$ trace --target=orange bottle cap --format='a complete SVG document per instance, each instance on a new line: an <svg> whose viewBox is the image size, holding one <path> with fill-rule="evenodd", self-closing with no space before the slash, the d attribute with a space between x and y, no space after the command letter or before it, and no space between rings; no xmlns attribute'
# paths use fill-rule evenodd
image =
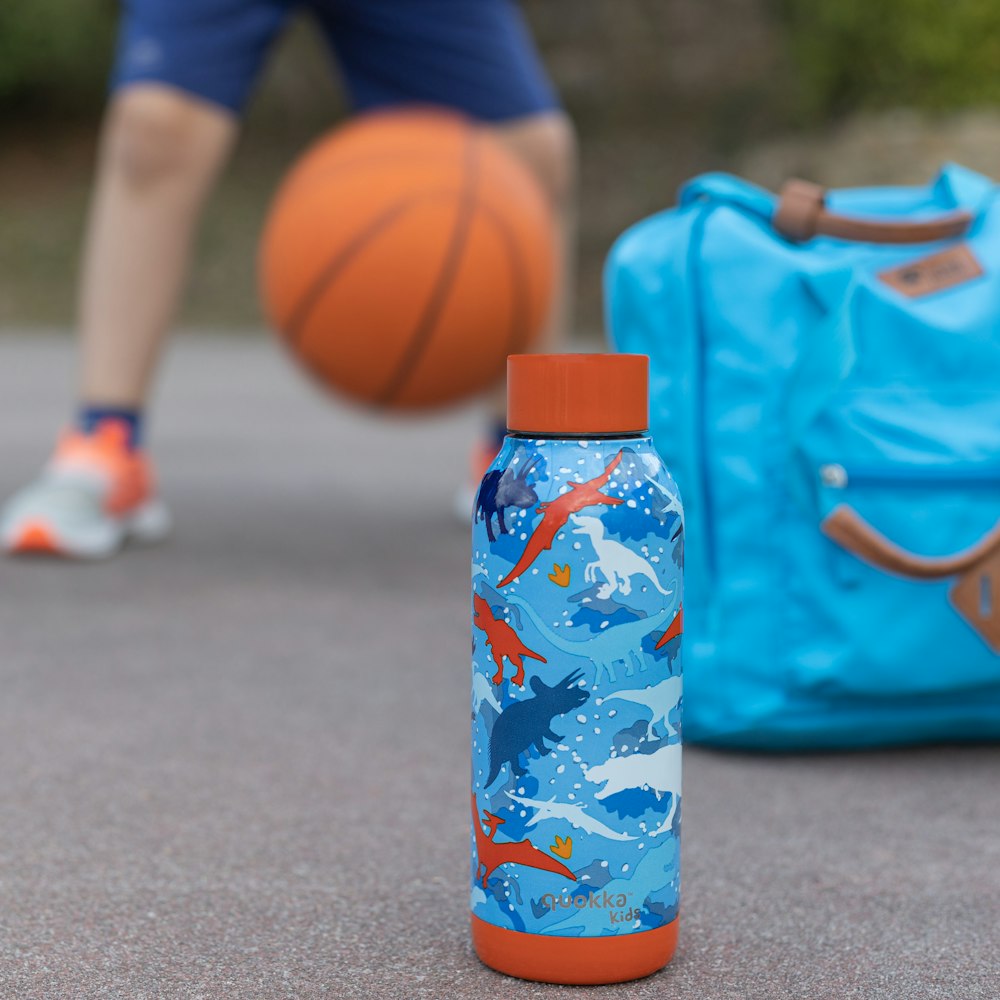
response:
<svg viewBox="0 0 1000 1000"><path fill-rule="evenodd" d="M627 354L537 354L509 356L507 370L507 425L512 433L575 436L641 434L648 428L648 359L645 355Z"/></svg>

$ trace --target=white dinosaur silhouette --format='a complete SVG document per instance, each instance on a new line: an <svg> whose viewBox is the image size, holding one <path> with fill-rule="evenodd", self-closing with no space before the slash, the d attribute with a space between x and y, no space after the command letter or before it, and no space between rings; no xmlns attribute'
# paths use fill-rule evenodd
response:
<svg viewBox="0 0 1000 1000"><path fill-rule="evenodd" d="M597 633L587 633L582 639L570 640L546 626L532 606L515 594L507 596L507 603L523 609L536 628L552 646L563 652L591 660L595 667L594 687L599 684L602 672L606 672L612 684L616 681L615 661L626 663L628 676L633 676L635 663L644 671L647 665L641 655L641 641L674 615L674 607L642 619L621 623Z"/></svg>
<svg viewBox="0 0 1000 1000"><path fill-rule="evenodd" d="M658 799L667 791L679 797L681 790L681 743L673 743L661 747L651 754L634 753L610 758L602 764L588 767L583 771L587 780L594 783L605 783L595 794L597 801L631 788L647 788L655 792Z"/></svg>
<svg viewBox="0 0 1000 1000"><path fill-rule="evenodd" d="M647 481L651 487L665 499L667 503L660 509L662 514L674 513L680 518L682 530L684 526L684 509L681 505L681 499L676 493L672 493L663 484L656 481L656 476L659 470L659 461L654 465L650 463L650 456L642 455L643 460L649 473Z"/></svg>
<svg viewBox="0 0 1000 1000"><path fill-rule="evenodd" d="M474 670L472 684L472 710L474 715L479 713L481 706L484 702L494 709L499 715L501 707L493 691L490 681L484 674L480 673L477 664L473 663Z"/></svg>
<svg viewBox="0 0 1000 1000"><path fill-rule="evenodd" d="M596 583L598 570L607 581L598 591L598 598L606 599L616 592L626 596L632 592L631 577L640 574L646 577L662 595L668 596L673 592L664 589L660 583L653 567L641 556L619 542L605 537L603 524L600 519L591 516L571 515L571 519L577 526L571 533L588 535L598 558L586 566L584 575L587 582Z"/></svg>
<svg viewBox="0 0 1000 1000"><path fill-rule="evenodd" d="M682 682L681 675L667 677L658 684L641 689L619 690L597 701L598 706L607 700L618 699L644 706L652 713L647 725L646 739L649 741L661 739L653 733L654 724L662 721L666 727L668 737L676 736L678 732L669 724L668 715L676 707L682 694Z"/></svg>
<svg viewBox="0 0 1000 1000"><path fill-rule="evenodd" d="M536 812L525 825L527 828L549 819L556 819L568 822L575 829L580 829L615 841L632 841L638 838L622 832L616 831L596 819L585 813L586 804L556 802L555 795L547 801L536 800L519 796L508 792L508 798L522 806L534 808Z"/></svg>

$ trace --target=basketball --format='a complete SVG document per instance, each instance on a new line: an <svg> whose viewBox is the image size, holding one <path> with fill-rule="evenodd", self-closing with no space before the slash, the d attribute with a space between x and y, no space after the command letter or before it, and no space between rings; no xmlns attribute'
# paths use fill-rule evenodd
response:
<svg viewBox="0 0 1000 1000"><path fill-rule="evenodd" d="M556 240L551 210L533 174L483 127L446 111L415 110L370 113L325 136L303 155L279 187L264 226L259 257L260 286L266 318L302 365L326 386L362 403L391 410L427 409L455 402L493 386L503 377L507 355L528 350L541 331L547 315L556 269Z"/></svg>

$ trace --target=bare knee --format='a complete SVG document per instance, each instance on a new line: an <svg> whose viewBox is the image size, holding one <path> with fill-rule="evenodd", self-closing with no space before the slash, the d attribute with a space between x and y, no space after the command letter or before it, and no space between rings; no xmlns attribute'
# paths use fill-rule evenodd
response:
<svg viewBox="0 0 1000 1000"><path fill-rule="evenodd" d="M575 130L568 116L560 111L552 111L499 124L493 128L498 138L524 161L536 176L556 209L564 210L572 203L575 193L577 162L577 146Z"/></svg>
<svg viewBox="0 0 1000 1000"><path fill-rule="evenodd" d="M236 129L235 120L227 113L183 93L158 85L139 85L122 90L113 100L108 112L102 141L101 160L102 168L111 170L132 188L140 190L157 186L169 180L194 181L210 177L221 163L233 140Z"/></svg>

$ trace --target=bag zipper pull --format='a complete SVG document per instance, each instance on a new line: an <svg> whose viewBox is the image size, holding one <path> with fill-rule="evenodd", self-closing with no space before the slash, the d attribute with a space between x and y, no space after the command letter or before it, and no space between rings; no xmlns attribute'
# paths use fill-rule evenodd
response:
<svg viewBox="0 0 1000 1000"><path fill-rule="evenodd" d="M821 482L824 486L832 488L841 489L845 488L848 484L848 475L846 470L842 465L834 463L829 463L821 466L819 470L819 474Z"/></svg>

